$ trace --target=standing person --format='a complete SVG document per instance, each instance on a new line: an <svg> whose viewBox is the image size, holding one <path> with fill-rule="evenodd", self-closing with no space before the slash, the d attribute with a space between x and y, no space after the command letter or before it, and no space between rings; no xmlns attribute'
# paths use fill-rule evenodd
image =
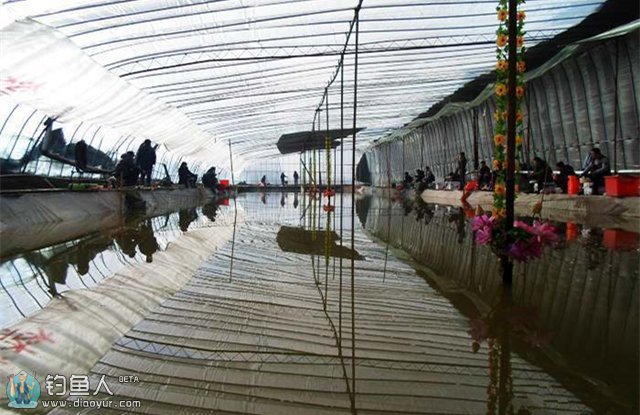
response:
<svg viewBox="0 0 640 415"><path fill-rule="evenodd" d="M151 146L151 141L147 138L140 146L137 151L136 158L136 164L140 170L140 178L143 184L150 186L151 182L151 176L154 164L156 163L156 148Z"/></svg>
<svg viewBox="0 0 640 415"><path fill-rule="evenodd" d="M294 180L294 184L296 188L298 187L299 179L299 175L297 171L294 171L293 176Z"/></svg>
<svg viewBox="0 0 640 415"><path fill-rule="evenodd" d="M266 187L267 183L266 175L263 175L260 181L261 187Z"/></svg>
<svg viewBox="0 0 640 415"><path fill-rule="evenodd" d="M460 152L460 153L457 160L457 168L453 175L455 175L459 177L460 184L460 188L463 189L466 181L466 176L467 160L464 152Z"/></svg>
<svg viewBox="0 0 640 415"><path fill-rule="evenodd" d="M286 176L284 172L282 172L280 176L281 180L281 183L284 188L286 185L286 180L285 180L287 176Z"/></svg>
<svg viewBox="0 0 640 415"><path fill-rule="evenodd" d="M198 176L194 174L189 170L186 162L182 162L178 170L179 180L178 184L182 184L187 188L191 188L195 187L195 183Z"/></svg>
<svg viewBox="0 0 640 415"><path fill-rule="evenodd" d="M601 152L599 148L593 148L590 152L590 161L582 173L580 177L588 177L593 183L593 195L599 194L599 188L604 186L604 177L610 175L610 168L608 160Z"/></svg>
<svg viewBox="0 0 640 415"><path fill-rule="evenodd" d="M556 167L560 172L554 177L554 181L558 187L562 189L563 193L567 193L568 189L568 180L569 176L576 176L575 170L572 166L568 165L561 161L556 163Z"/></svg>

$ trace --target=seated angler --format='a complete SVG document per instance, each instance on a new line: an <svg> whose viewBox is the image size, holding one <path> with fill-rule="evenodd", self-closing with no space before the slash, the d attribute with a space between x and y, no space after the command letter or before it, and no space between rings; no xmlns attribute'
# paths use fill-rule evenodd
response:
<svg viewBox="0 0 640 415"><path fill-rule="evenodd" d="M591 160L581 175L581 177L585 177L589 179L593 182L593 194L595 195L599 194L599 189L604 186L604 177L610 175L610 168L608 160L601 152L599 148L593 148L590 152Z"/></svg>
<svg viewBox="0 0 640 415"><path fill-rule="evenodd" d="M216 192L218 188L218 180L216 171L216 167L211 167L202 177L202 182L205 187L213 191L214 192Z"/></svg>
<svg viewBox="0 0 640 415"><path fill-rule="evenodd" d="M557 169L558 169L559 173L555 175L554 180L557 186L561 188L563 193L567 193L568 187L568 182L569 176L576 176L576 173L572 166L568 165L561 161L555 164Z"/></svg>
<svg viewBox="0 0 640 415"><path fill-rule="evenodd" d="M410 172L405 172L404 175L403 183L405 188L410 186L413 182L413 179L409 173Z"/></svg>
<svg viewBox="0 0 640 415"><path fill-rule="evenodd" d="M491 171L487 165L485 161L481 161L479 170L478 171L478 184L479 188L484 190L489 189L491 185L492 177Z"/></svg>
<svg viewBox="0 0 640 415"><path fill-rule="evenodd" d="M190 188L195 187L196 179L197 179L197 175L193 173L189 170L186 162L182 162L178 170L179 180L178 184L184 185L185 187Z"/></svg>
<svg viewBox="0 0 640 415"><path fill-rule="evenodd" d="M114 174L117 183L121 186L134 186L137 184L140 170L136 165L135 160L135 156L133 152L129 151L121 156L120 160L116 166Z"/></svg>

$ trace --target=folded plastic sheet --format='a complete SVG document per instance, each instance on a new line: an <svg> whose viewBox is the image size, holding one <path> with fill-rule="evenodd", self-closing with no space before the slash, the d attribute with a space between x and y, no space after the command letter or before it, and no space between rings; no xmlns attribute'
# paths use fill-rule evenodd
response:
<svg viewBox="0 0 640 415"><path fill-rule="evenodd" d="M124 133L151 139L182 155L210 162L214 165L227 167L229 163L227 146L215 140L214 136L205 132L179 110L159 101L130 83L106 70L61 33L34 20L26 19L12 23L1 30L2 42L2 58L0 65L4 93L11 93L11 97L62 121L82 121L102 126L111 127ZM240 157L237 162L239 167L243 162Z"/></svg>

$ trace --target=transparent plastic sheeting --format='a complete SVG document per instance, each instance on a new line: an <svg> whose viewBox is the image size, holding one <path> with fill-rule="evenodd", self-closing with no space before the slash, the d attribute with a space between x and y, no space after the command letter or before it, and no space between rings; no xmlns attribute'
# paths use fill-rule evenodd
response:
<svg viewBox="0 0 640 415"><path fill-rule="evenodd" d="M552 167L560 160L580 171L583 167L583 162L591 148L598 147L608 157L612 170L640 172L640 140L637 135L640 127L639 89L634 73L640 54L638 32L640 24L635 22L594 38L569 46L537 71L532 71L533 77L528 79L524 138L524 156L527 162L537 156L547 160ZM468 171L473 170L473 145L474 113L477 114L478 148L479 160L485 160L489 166L493 157L493 131L495 99L491 86L473 102L449 104L433 117L419 120L373 145L366 153L374 184L381 186L402 180L404 170L412 172L428 164L439 180L454 170L459 152L464 151L470 161ZM618 68L617 94L615 76L616 64Z"/></svg>
<svg viewBox="0 0 640 415"><path fill-rule="evenodd" d="M249 160L278 154L275 144L282 134L311 129L314 113L337 66L357 0L313 0L145 1L25 1L5 1L1 7L2 81L5 86L10 76L31 87L9 92L16 100L65 120L90 122L163 142L171 150L221 164L227 155L216 144L232 140L235 154ZM494 68L495 12L496 0L460 1L366 0L360 14L358 86L358 126L367 128L357 136L359 147L406 124L471 79ZM603 0L532 0L526 3L528 46L550 38L576 24L599 7ZM354 39L352 35L345 58L344 116L347 127L353 113ZM329 128L340 128L340 81L329 87ZM239 159L235 170L243 169Z"/></svg>
<svg viewBox="0 0 640 415"><path fill-rule="evenodd" d="M30 19L26 19L6 26L2 31L2 59L0 67L3 78L3 88L0 93L10 92L12 97L57 118L60 122L79 120L124 130L137 136L151 138L186 156L200 155L216 164L228 161L228 153L221 143L214 143L213 138L197 126L181 112L165 104L103 68L59 32Z"/></svg>

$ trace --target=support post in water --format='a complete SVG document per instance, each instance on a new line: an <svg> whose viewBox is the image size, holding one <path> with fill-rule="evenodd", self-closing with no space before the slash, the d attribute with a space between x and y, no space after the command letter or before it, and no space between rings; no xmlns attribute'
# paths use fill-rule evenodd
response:
<svg viewBox="0 0 640 415"><path fill-rule="evenodd" d="M506 212L506 218L505 229L507 236L507 242L510 243L510 232L513 227L514 219L515 179L515 157L516 135L516 113L517 109L516 86L517 60L517 0L509 0L508 45L508 110L507 127L506 182L505 202ZM502 276L503 284L508 285L512 284L513 274L513 262L507 255L503 255L501 259L502 265Z"/></svg>

